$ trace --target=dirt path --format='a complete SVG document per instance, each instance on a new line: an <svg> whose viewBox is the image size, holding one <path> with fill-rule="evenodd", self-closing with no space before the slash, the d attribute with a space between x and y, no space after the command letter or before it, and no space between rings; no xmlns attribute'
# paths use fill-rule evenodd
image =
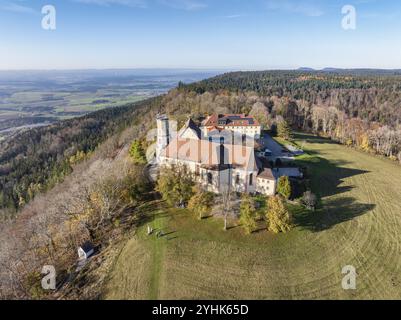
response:
<svg viewBox="0 0 401 320"><path fill-rule="evenodd" d="M150 269L151 278L150 276L149 295L149 299L154 300L159 299L159 293L160 279L163 269L163 260L165 249L167 242L166 238L162 237L158 238L155 234L160 231L164 231L166 224L166 217L163 217L163 210L159 210L154 213L153 221L150 224L154 230L153 234L148 237L151 237L151 243L152 251Z"/></svg>

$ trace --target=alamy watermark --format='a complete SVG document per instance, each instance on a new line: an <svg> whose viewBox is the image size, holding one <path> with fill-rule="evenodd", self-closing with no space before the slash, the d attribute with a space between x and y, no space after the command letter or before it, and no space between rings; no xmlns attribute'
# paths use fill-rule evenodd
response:
<svg viewBox="0 0 401 320"><path fill-rule="evenodd" d="M343 29L346 30L356 30L357 22L357 15L355 6L351 5L344 5L342 8L342 13L344 16L341 23Z"/></svg>
<svg viewBox="0 0 401 320"><path fill-rule="evenodd" d="M348 4L342 7L341 12L343 16L341 23L342 28L345 30L356 30L357 24L357 14L356 7L352 5ZM57 15L55 6L49 4L44 6L43 6L41 11L43 16L41 23L42 29L47 30L56 30L57 26L57 20L56 22Z"/></svg>
<svg viewBox="0 0 401 320"><path fill-rule="evenodd" d="M44 276L41 281L41 285L44 290L55 290L56 288L56 271L54 266L52 265L44 265L41 271L42 276L43 274Z"/></svg>
<svg viewBox="0 0 401 320"><path fill-rule="evenodd" d="M44 6L43 6L41 11L43 16L41 23L42 29L47 30L56 30L57 25L56 22L56 10L55 6L51 5L46 5Z"/></svg>
<svg viewBox="0 0 401 320"><path fill-rule="evenodd" d="M356 278L357 276L356 269L355 267L351 265L347 265L342 268L342 274L344 274L345 275L342 280L342 288L345 290L356 290Z"/></svg>

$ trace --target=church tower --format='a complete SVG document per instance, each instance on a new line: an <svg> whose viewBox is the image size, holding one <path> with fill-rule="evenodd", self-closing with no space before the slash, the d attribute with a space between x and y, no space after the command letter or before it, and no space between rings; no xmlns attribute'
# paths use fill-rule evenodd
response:
<svg viewBox="0 0 401 320"><path fill-rule="evenodd" d="M157 139L156 154L156 158L157 162L159 162L161 153L169 144L171 140L172 136L171 128L169 118L165 115L158 115L157 118Z"/></svg>

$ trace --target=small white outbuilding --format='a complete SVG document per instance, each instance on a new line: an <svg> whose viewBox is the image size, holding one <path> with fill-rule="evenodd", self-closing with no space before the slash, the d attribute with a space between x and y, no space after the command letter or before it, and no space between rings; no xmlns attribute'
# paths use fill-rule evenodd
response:
<svg viewBox="0 0 401 320"><path fill-rule="evenodd" d="M92 256L94 252L94 247L91 242L88 241L86 242L78 248L78 256L80 260L85 260Z"/></svg>

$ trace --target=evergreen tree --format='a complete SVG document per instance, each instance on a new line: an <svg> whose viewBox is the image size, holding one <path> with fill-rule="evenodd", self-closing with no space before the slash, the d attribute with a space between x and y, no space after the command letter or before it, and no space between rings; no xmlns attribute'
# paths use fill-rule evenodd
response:
<svg viewBox="0 0 401 320"><path fill-rule="evenodd" d="M277 233L290 231L292 227L291 217L288 210L285 206L283 201L280 197L275 196L268 198L268 208L266 216L267 222L267 229L272 232Z"/></svg>
<svg viewBox="0 0 401 320"><path fill-rule="evenodd" d="M141 142L137 140L135 140L131 145L129 152L129 153L135 164L139 164L141 165L146 164L147 160L146 161L146 156L145 151L143 147Z"/></svg>
<svg viewBox="0 0 401 320"><path fill-rule="evenodd" d="M256 222L256 211L255 204L253 200L248 194L242 196L240 208L240 217L239 221L243 226L246 231L247 234L251 234L255 229L257 225Z"/></svg>
<svg viewBox="0 0 401 320"><path fill-rule="evenodd" d="M282 195L285 199L289 199L291 195L291 184L288 176L283 176L278 179L277 190L278 194Z"/></svg>

